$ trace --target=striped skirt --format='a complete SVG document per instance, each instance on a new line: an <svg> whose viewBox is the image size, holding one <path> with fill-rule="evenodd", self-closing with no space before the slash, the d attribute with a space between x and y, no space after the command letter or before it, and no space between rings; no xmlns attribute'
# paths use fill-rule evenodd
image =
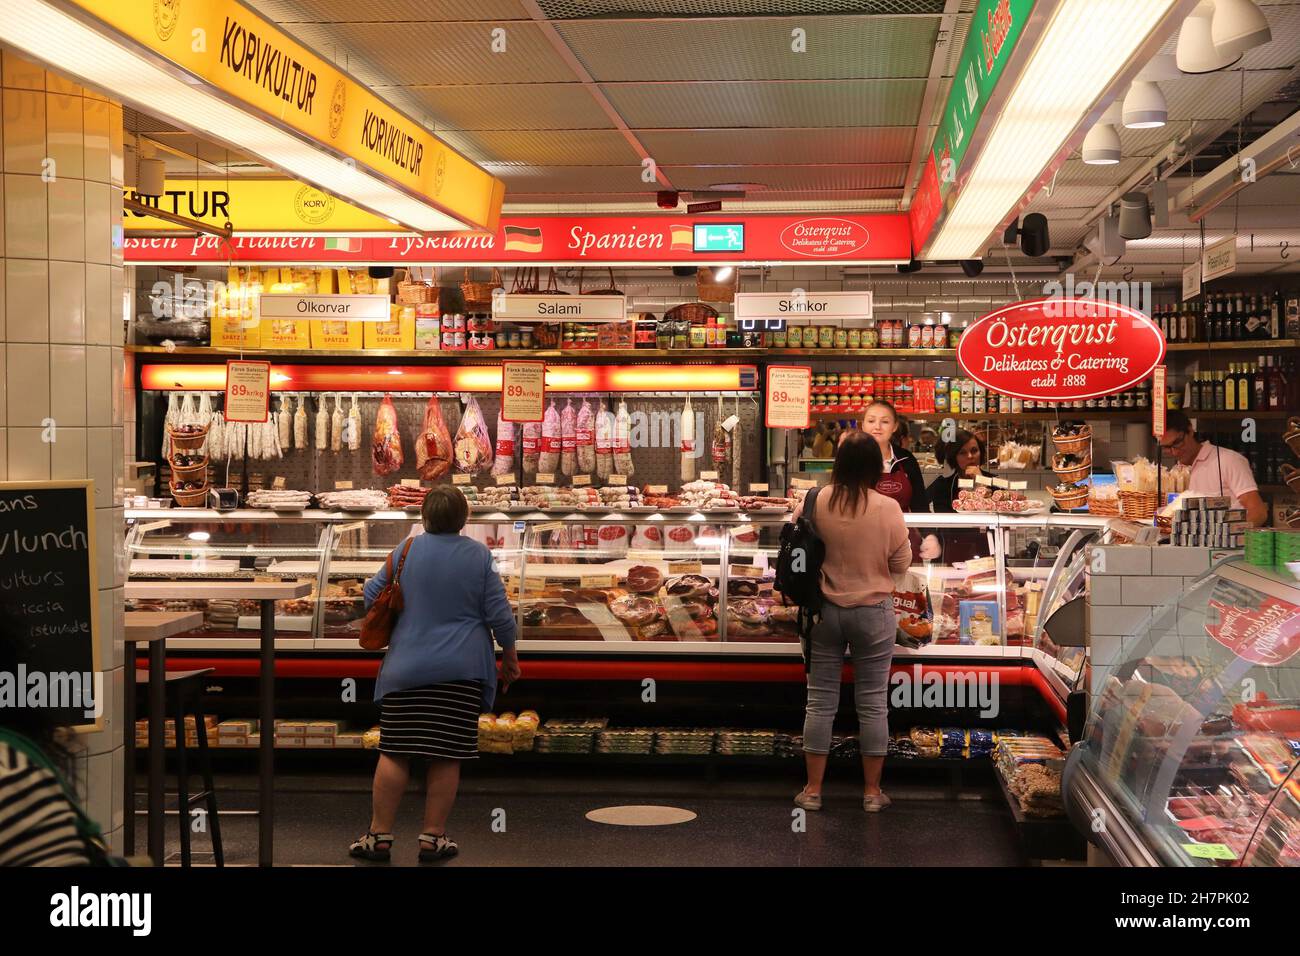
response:
<svg viewBox="0 0 1300 956"><path fill-rule="evenodd" d="M477 725L482 703L482 682L477 680L461 680L441 683L389 693L381 699L380 734L379 750L389 754L431 758L465 760L477 758Z"/></svg>

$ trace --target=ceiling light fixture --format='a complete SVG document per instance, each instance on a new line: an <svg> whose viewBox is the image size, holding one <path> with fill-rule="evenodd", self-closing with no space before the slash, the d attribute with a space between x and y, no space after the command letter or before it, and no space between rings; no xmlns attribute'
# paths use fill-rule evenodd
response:
<svg viewBox="0 0 1300 956"><path fill-rule="evenodd" d="M1211 19L1211 38L1215 47L1224 54L1237 55L1271 41L1271 30L1267 19L1253 0L1214 0L1213 15Z"/></svg>
<svg viewBox="0 0 1300 956"><path fill-rule="evenodd" d="M1176 51L1176 65L1181 72L1195 74L1214 72L1233 65L1241 58L1241 53L1218 48L1212 36L1211 21L1215 15L1216 7L1214 3L1207 0L1198 5L1184 20L1179 32Z"/></svg>
<svg viewBox="0 0 1300 956"><path fill-rule="evenodd" d="M1064 0L1056 5L1005 102L997 109L995 123L971 168L967 180L925 255L927 259L958 260L980 256L992 226L1004 221L1076 133L1081 123L1129 68L1134 57L1142 55L1151 37L1178 4L1177 0L1150 0L1136 5L1129 0Z"/></svg>
<svg viewBox="0 0 1300 956"><path fill-rule="evenodd" d="M220 142L374 214L396 219L406 228L422 232L459 231L487 224L493 213L485 209L483 224L445 211L420 193L404 186L274 119L243 106L203 78L168 60L74 5L48 0L0 0L0 41L89 86L150 114L175 118L189 132ZM329 106L329 89L317 93ZM268 22L266 30L272 34L278 29Z"/></svg>
<svg viewBox="0 0 1300 956"><path fill-rule="evenodd" d="M1099 122L1088 131L1081 148L1082 160L1087 165L1111 165L1118 164L1121 158L1121 145L1118 132L1113 125Z"/></svg>
<svg viewBox="0 0 1300 956"><path fill-rule="evenodd" d="M1157 83L1139 78L1133 82L1123 102L1122 113L1123 126L1132 129L1146 129L1160 127L1166 125L1168 118L1168 106L1164 95Z"/></svg>

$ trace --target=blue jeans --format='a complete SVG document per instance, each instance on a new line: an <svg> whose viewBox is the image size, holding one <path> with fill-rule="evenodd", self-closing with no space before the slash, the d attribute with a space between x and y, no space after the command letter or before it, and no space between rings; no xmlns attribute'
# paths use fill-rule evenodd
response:
<svg viewBox="0 0 1300 956"><path fill-rule="evenodd" d="M842 669L847 646L853 665L856 709L860 724L860 747L862 756L885 756L888 748L887 693L897 625L892 603L887 601L877 605L844 608L828 603L824 607L821 619L812 631L809 650L810 664L807 680L807 698L803 745L806 752L826 755L830 751L833 721L839 706Z"/></svg>

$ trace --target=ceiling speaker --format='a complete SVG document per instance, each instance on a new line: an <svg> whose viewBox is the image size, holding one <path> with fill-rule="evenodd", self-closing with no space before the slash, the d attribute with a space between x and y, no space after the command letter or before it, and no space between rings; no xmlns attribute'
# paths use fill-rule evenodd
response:
<svg viewBox="0 0 1300 956"><path fill-rule="evenodd" d="M966 277L971 278L975 278L982 274L984 267L982 260L976 259L964 260L960 263L962 270Z"/></svg>
<svg viewBox="0 0 1300 956"><path fill-rule="evenodd" d="M367 271L370 278L375 279L388 279L393 277L395 271L393 267L389 266L370 266Z"/></svg>
<svg viewBox="0 0 1300 956"><path fill-rule="evenodd" d="M686 278L695 277L698 272L698 267L688 266L672 266L672 272L675 277Z"/></svg>
<svg viewBox="0 0 1300 956"><path fill-rule="evenodd" d="M922 263L917 260L913 259L906 263L897 264L896 269L899 274L912 274L921 271L922 267Z"/></svg>
<svg viewBox="0 0 1300 956"><path fill-rule="evenodd" d="M140 158L137 165L137 183L136 190L139 195L154 197L162 196L165 192L165 163L162 159Z"/></svg>
<svg viewBox="0 0 1300 956"><path fill-rule="evenodd" d="M1126 240L1135 240L1147 238L1152 232L1151 212L1148 197L1142 192L1132 192L1123 195L1121 201L1118 231L1120 236Z"/></svg>
<svg viewBox="0 0 1300 956"><path fill-rule="evenodd" d="M1150 199L1155 227L1164 228L1170 225L1169 209L1169 185L1167 181L1161 180L1153 184L1150 195Z"/></svg>
<svg viewBox="0 0 1300 956"><path fill-rule="evenodd" d="M1050 246L1048 222L1045 216L1040 213L1031 213L1025 217L1020 232L1021 248L1025 255L1031 257L1042 257L1046 255Z"/></svg>
<svg viewBox="0 0 1300 956"><path fill-rule="evenodd" d="M1126 243L1120 232L1120 216L1112 214L1108 214L1099 220L1098 233L1098 246L1095 252L1101 258L1118 258L1124 254Z"/></svg>

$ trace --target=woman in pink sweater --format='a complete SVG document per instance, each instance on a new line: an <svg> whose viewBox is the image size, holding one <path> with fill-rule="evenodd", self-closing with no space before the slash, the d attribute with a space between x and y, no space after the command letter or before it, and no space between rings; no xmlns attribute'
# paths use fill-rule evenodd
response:
<svg viewBox="0 0 1300 956"><path fill-rule="evenodd" d="M852 431L841 437L829 485L810 493L812 526L826 546L822 570L823 612L810 637L804 745L808 783L794 801L805 810L820 810L822 785L830 746L832 727L839 703L841 674L846 646L853 662L856 708L860 724L860 747L865 777L864 810L877 813L891 804L879 782L888 745L887 692L897 624L892 604L893 577L910 567L911 547L901 508L895 500L874 490L884 468L878 443L864 432Z"/></svg>

